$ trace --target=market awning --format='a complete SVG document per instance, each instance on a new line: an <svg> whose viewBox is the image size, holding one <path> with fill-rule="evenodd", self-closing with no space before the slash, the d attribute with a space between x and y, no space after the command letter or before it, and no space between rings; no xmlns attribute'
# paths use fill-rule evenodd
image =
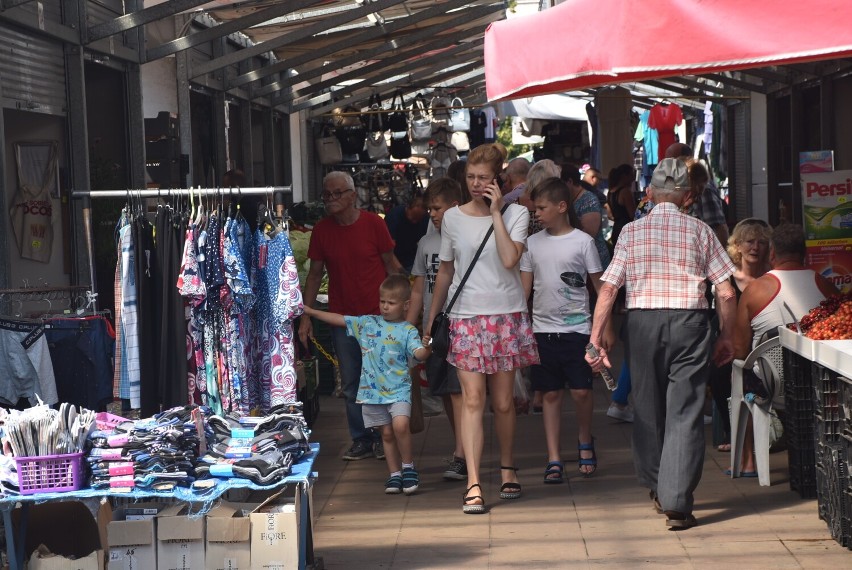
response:
<svg viewBox="0 0 852 570"><path fill-rule="evenodd" d="M692 75L852 56L852 36L848 30L850 7L848 0L775 1L770 3L733 0L645 0L640 3L626 3L621 0L566 0L557 6L535 14L492 23L485 33L485 68L487 96L492 101L576 90L610 84L649 80L680 75Z"/></svg>

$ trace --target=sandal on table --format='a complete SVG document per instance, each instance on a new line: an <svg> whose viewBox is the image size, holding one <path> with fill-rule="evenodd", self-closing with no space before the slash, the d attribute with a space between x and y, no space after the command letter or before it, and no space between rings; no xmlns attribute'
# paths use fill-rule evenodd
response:
<svg viewBox="0 0 852 570"><path fill-rule="evenodd" d="M544 478L543 482L546 484L559 484L563 483L564 464L560 461L552 461L547 464L544 474Z"/></svg>
<svg viewBox="0 0 852 570"><path fill-rule="evenodd" d="M592 442L588 443L582 443L578 442L578 469L585 478L591 477L596 470L597 466L597 461L594 443L594 438L592 438ZM584 458L580 455L582 451L592 451L592 458ZM587 466L592 468L590 472L583 471L583 467L587 467Z"/></svg>
<svg viewBox="0 0 852 570"><path fill-rule="evenodd" d="M520 498L522 493L522 489L519 482L504 482L500 489L500 498L502 499L511 500ZM509 470L517 472L518 468L511 466L500 466L500 470Z"/></svg>
<svg viewBox="0 0 852 570"><path fill-rule="evenodd" d="M463 498L463 513L468 514L483 514L485 510L484 498L480 495L472 495L468 494L476 487L480 488L480 494L482 489L478 482L468 487ZM478 504L471 501L481 500L483 502Z"/></svg>

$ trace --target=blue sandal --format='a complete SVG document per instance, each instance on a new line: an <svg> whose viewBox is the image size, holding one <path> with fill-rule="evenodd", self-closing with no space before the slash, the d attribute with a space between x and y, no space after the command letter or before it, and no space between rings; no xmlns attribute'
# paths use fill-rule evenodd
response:
<svg viewBox="0 0 852 570"><path fill-rule="evenodd" d="M544 484L560 484L564 482L563 476L564 470L564 464L560 461L552 461L547 464L544 474Z"/></svg>
<svg viewBox="0 0 852 570"><path fill-rule="evenodd" d="M594 438L592 438L592 442L588 443L582 443L578 442L578 461L579 465L578 468L583 477L588 478L592 476L596 470L597 466L597 461L594 443ZM592 458L584 458L580 455L582 451L592 451ZM590 466L592 471L583 471L583 466Z"/></svg>

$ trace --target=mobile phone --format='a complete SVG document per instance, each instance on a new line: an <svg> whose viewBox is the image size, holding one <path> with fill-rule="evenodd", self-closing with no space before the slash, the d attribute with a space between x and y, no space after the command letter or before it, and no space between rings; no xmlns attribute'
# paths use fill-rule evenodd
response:
<svg viewBox="0 0 852 570"><path fill-rule="evenodd" d="M492 200L487 196L483 196L483 199L486 204L486 205L490 207ZM496 184L499 189L499 183L498 178L495 177L492 181L492 183Z"/></svg>

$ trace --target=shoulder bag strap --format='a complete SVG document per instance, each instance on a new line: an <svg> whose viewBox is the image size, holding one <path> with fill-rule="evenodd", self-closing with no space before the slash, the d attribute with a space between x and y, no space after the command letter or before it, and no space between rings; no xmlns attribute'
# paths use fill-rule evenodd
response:
<svg viewBox="0 0 852 570"><path fill-rule="evenodd" d="M473 259L454 294L444 312L449 313L452 307L456 301L463 287L470 275L486 244L494 230L493 224L492 224L480 245ZM505 204L501 210L501 216L508 208L509 204Z"/></svg>

